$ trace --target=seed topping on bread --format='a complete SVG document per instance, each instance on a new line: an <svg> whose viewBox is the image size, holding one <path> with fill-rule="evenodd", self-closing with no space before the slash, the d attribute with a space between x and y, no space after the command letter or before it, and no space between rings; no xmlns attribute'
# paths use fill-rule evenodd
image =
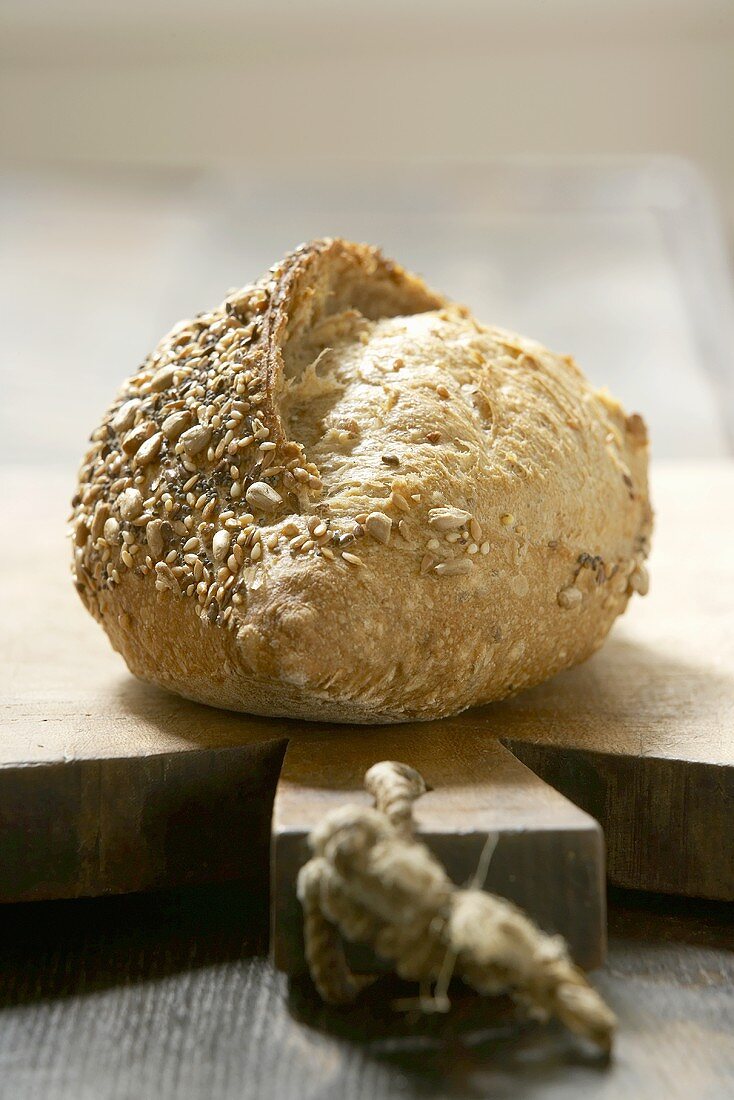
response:
<svg viewBox="0 0 734 1100"><path fill-rule="evenodd" d="M533 635L527 678L576 659L623 609L630 593L647 591L646 558L651 515L646 490L646 434L640 417L625 417L615 400L592 390L571 360L479 322L369 247L327 240L300 247L256 283L229 294L219 307L175 327L126 383L91 438L73 504L74 573L78 592L134 669L187 693L200 666L171 646L165 675L156 669L157 621L172 635L223 626L203 649L212 654L226 650L228 666L267 685L316 677L315 697L340 691L336 715L360 712L378 714L388 694L390 714L401 710L399 683L416 695L414 714L460 705L439 700L439 682L423 682L426 651L476 669L466 687L466 698L498 697L523 679L514 658L531 599ZM267 707L241 688L224 689L196 688L196 697ZM367 636L373 639L371 664L357 660L349 647L357 619L361 649ZM329 620L329 647L309 634L309 622ZM393 604L394 632L380 619L389 587ZM447 700L465 690L452 675ZM562 646L551 643L557 631L568 631ZM402 652L389 660L400 636Z"/></svg>

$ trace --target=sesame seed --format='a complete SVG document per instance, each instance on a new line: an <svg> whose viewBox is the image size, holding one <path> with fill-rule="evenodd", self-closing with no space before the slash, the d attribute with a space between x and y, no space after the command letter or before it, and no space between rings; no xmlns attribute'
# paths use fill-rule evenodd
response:
<svg viewBox="0 0 734 1100"><path fill-rule="evenodd" d="M262 556L262 544L258 541L253 545L250 556L252 561L259 561Z"/></svg>
<svg viewBox="0 0 734 1100"><path fill-rule="evenodd" d="M469 520L469 529L471 536L475 543L479 544L482 540L482 530L481 526L474 516Z"/></svg>
<svg viewBox="0 0 734 1100"><path fill-rule="evenodd" d="M359 567L363 565L362 559L356 555L351 553L347 551L343 551L341 557L351 565L355 567Z"/></svg>
<svg viewBox="0 0 734 1100"><path fill-rule="evenodd" d="M485 556L489 554L490 550L490 544L488 541L484 541L481 545L480 550L481 554Z"/></svg>
<svg viewBox="0 0 734 1100"><path fill-rule="evenodd" d="M448 389L442 383L436 387L436 392L440 397L445 399L450 396Z"/></svg>

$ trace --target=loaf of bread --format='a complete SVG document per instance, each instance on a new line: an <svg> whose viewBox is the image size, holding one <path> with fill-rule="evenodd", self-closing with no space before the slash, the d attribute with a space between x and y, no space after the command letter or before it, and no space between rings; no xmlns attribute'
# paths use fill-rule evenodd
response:
<svg viewBox="0 0 734 1100"><path fill-rule="evenodd" d="M90 441L73 504L74 574L80 596L135 675L197 701L256 714L363 723L435 718L514 693L582 660L597 650L633 591L645 593L651 517L647 486L647 441L644 421L589 385L574 362L520 336L479 322L371 247L327 239L300 246L255 283L229 295L219 307L175 327L126 383Z"/></svg>

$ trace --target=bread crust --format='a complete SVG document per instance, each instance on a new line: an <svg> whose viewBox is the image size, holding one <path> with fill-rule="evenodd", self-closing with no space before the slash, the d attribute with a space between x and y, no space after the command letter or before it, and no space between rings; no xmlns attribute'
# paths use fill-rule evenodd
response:
<svg viewBox="0 0 734 1100"><path fill-rule="evenodd" d="M634 590L644 592L652 515L647 490L647 434L640 416L627 417L615 399L590 387L570 357L555 355L533 341L484 325L368 246L324 238L298 248L253 285L229 295L219 308L176 327L127 382L92 437L73 504L74 576L79 594L135 675L203 703L257 714L362 723L431 719L512 694L584 659L597 650Z"/></svg>

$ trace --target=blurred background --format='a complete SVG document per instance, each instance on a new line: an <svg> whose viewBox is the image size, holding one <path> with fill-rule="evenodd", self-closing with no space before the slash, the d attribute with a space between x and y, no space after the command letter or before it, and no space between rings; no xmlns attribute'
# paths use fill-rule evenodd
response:
<svg viewBox="0 0 734 1100"><path fill-rule="evenodd" d="M649 419L655 457L710 457L730 453L734 439L734 320L730 261L734 231L734 8L732 0L347 0L125 0L1 0L0 15L0 313L3 330L0 460L75 466L90 431L122 380L175 320L216 303L230 287L250 281L287 249L309 236L339 234L374 242L491 322L517 329L576 356L587 373Z"/></svg>

